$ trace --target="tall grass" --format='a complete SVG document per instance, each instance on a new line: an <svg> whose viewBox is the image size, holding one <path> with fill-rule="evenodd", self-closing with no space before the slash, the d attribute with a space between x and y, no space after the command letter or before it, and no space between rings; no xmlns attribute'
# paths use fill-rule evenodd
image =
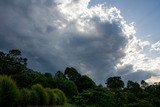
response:
<svg viewBox="0 0 160 107"><path fill-rule="evenodd" d="M5 76L0 76L0 107L10 107L19 106L26 107L30 105L35 106L39 105L40 106L47 106L64 105L66 102L66 97L64 93L61 90L57 89L44 88L39 84L33 85L31 88L31 89L24 88L19 90L16 85L14 81L9 77Z"/></svg>
<svg viewBox="0 0 160 107"><path fill-rule="evenodd" d="M49 97L49 105L55 105L56 104L56 100L57 98L56 94L55 94L53 89L47 88L46 91L48 93Z"/></svg>
<svg viewBox="0 0 160 107"><path fill-rule="evenodd" d="M34 85L32 86L32 90L35 90L38 96L38 105L48 105L49 101L49 97L47 93L43 87L39 84Z"/></svg>
<svg viewBox="0 0 160 107"><path fill-rule="evenodd" d="M31 94L29 90L24 88L20 90L20 96L21 94L20 98L20 102L21 106L27 106L30 102L30 98Z"/></svg>
<svg viewBox="0 0 160 107"><path fill-rule="evenodd" d="M57 96L57 104L60 105L64 105L66 102L66 96L65 95L61 90L57 89L53 89L53 91Z"/></svg>
<svg viewBox="0 0 160 107"><path fill-rule="evenodd" d="M15 106L18 102L19 96L19 92L17 87L14 81L9 77L3 75L1 76L0 77L0 107L10 107Z"/></svg>
<svg viewBox="0 0 160 107"><path fill-rule="evenodd" d="M29 105L37 105L38 103L38 95L36 91L34 90L30 90L30 101Z"/></svg>

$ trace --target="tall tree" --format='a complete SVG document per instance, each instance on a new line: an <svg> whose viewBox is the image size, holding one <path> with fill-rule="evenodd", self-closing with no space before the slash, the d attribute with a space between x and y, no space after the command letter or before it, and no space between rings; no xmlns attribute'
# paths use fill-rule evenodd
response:
<svg viewBox="0 0 160 107"><path fill-rule="evenodd" d="M142 79L141 84L142 89L144 89L148 87L150 85L148 83L143 80Z"/></svg>
<svg viewBox="0 0 160 107"><path fill-rule="evenodd" d="M67 67L64 73L67 78L72 81L76 83L77 79L79 79L81 77L81 73L80 75L77 70L75 68L71 67L72 68Z"/></svg>
<svg viewBox="0 0 160 107"><path fill-rule="evenodd" d="M66 79L65 75L60 71L57 71L54 77L56 79Z"/></svg>
<svg viewBox="0 0 160 107"><path fill-rule="evenodd" d="M7 55L7 56L9 59L11 61L15 63L16 63L26 66L27 64L27 58L23 58L21 55L21 51L18 49L14 49L10 50L8 54Z"/></svg>
<svg viewBox="0 0 160 107"><path fill-rule="evenodd" d="M81 76L78 80L77 78L76 84L79 92L81 92L85 90L94 89L96 85L94 81L92 79L85 75Z"/></svg>
<svg viewBox="0 0 160 107"><path fill-rule="evenodd" d="M54 82L53 87L56 88L57 88L63 91L68 98L72 98L74 96L78 94L78 92L77 87L74 82L67 79L58 78L54 80Z"/></svg>
<svg viewBox="0 0 160 107"><path fill-rule="evenodd" d="M120 76L117 76L113 77L109 77L106 81L106 83L105 83L110 90L118 90L123 88L124 86L124 82L122 81Z"/></svg>
<svg viewBox="0 0 160 107"><path fill-rule="evenodd" d="M17 49L12 49L14 50L11 50L7 53L0 52L0 74L5 74L9 75L13 74L17 74L21 72L25 69L26 69L27 62L27 58L23 58L21 55L21 51Z"/></svg>
<svg viewBox="0 0 160 107"><path fill-rule="evenodd" d="M127 88L130 92L135 94L136 95L140 94L142 91L141 87L140 86L137 82L134 82L130 80L127 82Z"/></svg>

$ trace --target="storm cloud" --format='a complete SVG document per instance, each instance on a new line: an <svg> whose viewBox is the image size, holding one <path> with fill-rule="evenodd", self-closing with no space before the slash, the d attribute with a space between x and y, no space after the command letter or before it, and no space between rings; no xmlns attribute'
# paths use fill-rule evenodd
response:
<svg viewBox="0 0 160 107"><path fill-rule="evenodd" d="M29 67L44 72L52 72L54 73L59 70L64 70L66 66L74 67L83 74L89 75L92 78L98 83L103 83L107 78L111 76L120 75L124 77L124 79L129 79L136 80L143 75L143 79L149 79L153 73L152 72L148 73L151 70L137 71L142 69L137 67L135 63L132 63L134 58L131 58L136 55L140 57L140 59L138 59L137 66L140 62L140 60L145 59L149 61L152 61L141 52L145 50L144 46L148 46L150 50L153 46L155 49L157 45L151 46L151 44L147 44L147 42L139 40L134 36L136 32L133 25L126 22L120 14L120 11L115 7L108 7L104 5L98 5L89 7L89 0L28 0L24 1L20 0L1 0L0 3L0 49L5 51L9 50L13 48L17 48L21 50L28 57L29 61ZM138 73L139 77L136 76Z"/></svg>

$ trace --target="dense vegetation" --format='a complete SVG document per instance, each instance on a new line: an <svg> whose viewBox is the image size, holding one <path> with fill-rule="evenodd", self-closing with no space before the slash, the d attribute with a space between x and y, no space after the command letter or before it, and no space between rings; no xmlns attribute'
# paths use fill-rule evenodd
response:
<svg viewBox="0 0 160 107"><path fill-rule="evenodd" d="M159 107L160 103L160 83L156 83L151 85L147 84L143 79L140 84L129 80L126 87L120 76L111 77L106 79L106 86L96 85L92 79L85 75L81 75L75 68L71 67L67 67L64 72L58 71L54 76L50 73L43 73L32 70L27 67L27 58L23 58L20 51L18 49L14 49L6 53L0 51L0 107L5 107L22 106L24 107L30 105L63 105L67 103L73 104L82 107L90 106L97 107Z"/></svg>

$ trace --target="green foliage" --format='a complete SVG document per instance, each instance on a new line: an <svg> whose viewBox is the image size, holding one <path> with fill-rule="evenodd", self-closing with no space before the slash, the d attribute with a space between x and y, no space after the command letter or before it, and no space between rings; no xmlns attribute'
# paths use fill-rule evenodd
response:
<svg viewBox="0 0 160 107"><path fill-rule="evenodd" d="M139 84L135 82L131 81L128 81L127 85L127 89L132 93L136 94L134 95L139 95L142 91L142 90Z"/></svg>
<svg viewBox="0 0 160 107"><path fill-rule="evenodd" d="M122 78L118 76L116 77L111 77L107 79L105 84L107 84L107 87L111 90L118 90L123 88L124 86L124 82L120 79Z"/></svg>
<svg viewBox="0 0 160 107"><path fill-rule="evenodd" d="M38 96L38 104L41 105L47 105L49 102L49 97L47 93L43 87L39 84L34 85L32 86L32 90L35 90Z"/></svg>
<svg viewBox="0 0 160 107"><path fill-rule="evenodd" d="M84 91L78 95L74 97L74 102L79 105L90 104L89 100L90 101L89 97L90 98L92 95L92 91L91 93L88 89L88 91Z"/></svg>
<svg viewBox="0 0 160 107"><path fill-rule="evenodd" d="M56 104L60 105L64 105L66 101L66 96L65 95L61 90L57 89L53 89L53 92L57 95L57 99Z"/></svg>
<svg viewBox="0 0 160 107"><path fill-rule="evenodd" d="M47 78L53 79L52 78L52 74L50 73L46 73L43 75Z"/></svg>
<svg viewBox="0 0 160 107"><path fill-rule="evenodd" d="M151 103L145 100L140 100L136 103L132 103L125 105L122 106L124 107L154 107Z"/></svg>
<svg viewBox="0 0 160 107"><path fill-rule="evenodd" d="M68 98L72 98L74 96L78 94L78 92L77 87L74 82L67 79L57 79L53 82L55 82L54 87L55 88L57 88L63 91Z"/></svg>
<svg viewBox="0 0 160 107"><path fill-rule="evenodd" d="M126 101L126 100L123 92L119 90L117 92L116 90L114 97L115 105L113 106L117 107L120 107L127 102Z"/></svg>
<svg viewBox="0 0 160 107"><path fill-rule="evenodd" d="M39 100L38 97L38 95L36 91L34 90L30 90L30 101L29 105L37 105Z"/></svg>
<svg viewBox="0 0 160 107"><path fill-rule="evenodd" d="M94 81L92 79L85 75L81 76L81 77L77 79L76 83L78 88L78 91L81 92L85 90L94 89L96 85Z"/></svg>
<svg viewBox="0 0 160 107"><path fill-rule="evenodd" d="M68 79L76 83L77 79L79 79L81 77L81 73L80 75L77 70L75 68L71 67L72 68L67 67L64 73Z"/></svg>
<svg viewBox="0 0 160 107"><path fill-rule="evenodd" d="M16 82L18 87L22 88L26 88L31 86L32 84L33 79L34 80L33 74L26 72L22 72L18 74L17 74L12 77Z"/></svg>
<svg viewBox="0 0 160 107"><path fill-rule="evenodd" d="M9 77L5 76L0 76L0 106L3 107L9 107L13 106L17 104L19 98L19 94L18 89L16 86L15 82Z"/></svg>
<svg viewBox="0 0 160 107"><path fill-rule="evenodd" d="M26 58L22 58L21 55L21 51L18 49L12 49L12 51L11 49L7 55L8 58L13 62L26 66L27 64L27 59Z"/></svg>
<svg viewBox="0 0 160 107"><path fill-rule="evenodd" d="M84 91L77 96L75 96L74 101L76 104L83 106L90 105L94 105L100 107L98 106L103 107L113 107L114 105L114 97L112 93L110 92L109 92L102 90L86 90L88 91Z"/></svg>
<svg viewBox="0 0 160 107"><path fill-rule="evenodd" d="M128 92L123 93L125 94L126 102L128 104L134 103L137 102L137 98L136 98L135 94Z"/></svg>
<svg viewBox="0 0 160 107"><path fill-rule="evenodd" d="M55 105L56 103L56 97L57 99L55 92L54 94L54 90L49 88L47 88L46 91L48 93L49 97L49 105Z"/></svg>
<svg viewBox="0 0 160 107"><path fill-rule="evenodd" d="M0 107L26 106L32 105L35 106L55 106L60 105L57 107L64 107L77 106L75 105L64 104L68 101L70 103L75 103L81 107L159 107L160 103L160 83L156 83L151 85L147 84L143 79L141 82L141 86L138 82L128 81L127 85L124 89L124 83L119 76L117 77L111 77L106 80L107 87L103 87L102 85L96 86L95 82L92 79L85 75L81 75L75 68L71 67L67 67L64 73L60 71L57 72L53 78L51 73L43 73L34 71L31 69L27 68L27 59L21 56L21 51L17 49L13 49L7 53L0 52ZM9 77L3 75L5 75L11 76ZM19 87L20 91L17 91ZM56 88L58 89L51 89ZM16 85L15 82L13 82L16 81Z"/></svg>
<svg viewBox="0 0 160 107"><path fill-rule="evenodd" d="M114 103L113 98L114 98L112 93L110 92L106 92L94 90L93 93L93 95L91 101L95 103L93 104L96 105L104 107L113 107L114 105Z"/></svg>
<svg viewBox="0 0 160 107"><path fill-rule="evenodd" d="M26 69L27 61L27 59L22 57L21 56L21 51L17 49L12 49L14 50L10 50L9 53L6 53L0 52L0 74L10 75L14 75L19 73L23 70Z"/></svg>
<svg viewBox="0 0 160 107"><path fill-rule="evenodd" d="M65 75L60 71L57 71L54 77L56 79L66 79Z"/></svg>
<svg viewBox="0 0 160 107"><path fill-rule="evenodd" d="M148 83L143 80L142 79L141 84L142 89L144 89L148 87L150 85Z"/></svg>
<svg viewBox="0 0 160 107"><path fill-rule="evenodd" d="M28 106L26 105L30 104L30 100L32 100L30 98L31 94L29 90L24 88L20 90L20 98L21 106Z"/></svg>

